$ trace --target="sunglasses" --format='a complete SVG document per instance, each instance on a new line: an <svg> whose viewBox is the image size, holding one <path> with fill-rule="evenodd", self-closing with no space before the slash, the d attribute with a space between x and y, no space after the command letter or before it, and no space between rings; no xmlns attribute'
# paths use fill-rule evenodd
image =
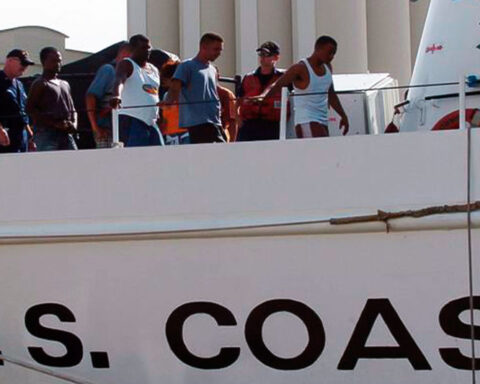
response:
<svg viewBox="0 0 480 384"><path fill-rule="evenodd" d="M258 56L261 57L271 57L275 56L275 54L271 54L264 52L258 52Z"/></svg>

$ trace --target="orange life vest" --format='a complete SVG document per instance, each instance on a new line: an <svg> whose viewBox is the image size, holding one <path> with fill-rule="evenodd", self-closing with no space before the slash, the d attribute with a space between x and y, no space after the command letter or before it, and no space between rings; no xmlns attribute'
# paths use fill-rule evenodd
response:
<svg viewBox="0 0 480 384"><path fill-rule="evenodd" d="M253 102L247 99L242 99L240 103L240 116L244 119L262 119L270 121L280 121L281 103L281 95L279 94L267 99L260 103ZM242 83L243 93L244 98L252 97L260 95L267 88L279 79L283 74L283 72L275 73L270 81L266 86L262 86L261 82L254 72L246 75Z"/></svg>
<svg viewBox="0 0 480 384"><path fill-rule="evenodd" d="M172 105L170 106L162 106L162 119L161 130L163 135L171 135L182 134L188 131L179 127L179 105Z"/></svg>

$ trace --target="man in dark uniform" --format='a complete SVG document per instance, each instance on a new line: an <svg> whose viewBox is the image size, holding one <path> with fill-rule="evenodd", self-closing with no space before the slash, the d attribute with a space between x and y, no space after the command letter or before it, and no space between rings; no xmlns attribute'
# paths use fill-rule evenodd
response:
<svg viewBox="0 0 480 384"><path fill-rule="evenodd" d="M280 49L277 43L271 41L267 41L260 46L257 50L260 66L253 72L246 75L243 79L240 91L241 101L239 102L241 123L238 135L237 141L278 140L279 136L280 108L280 94L265 100L256 100L255 97L260 95L265 92L282 76L284 72L276 68L280 54Z"/></svg>
<svg viewBox="0 0 480 384"><path fill-rule="evenodd" d="M30 149L34 149L34 145L32 140L32 131L29 125L29 120L25 110L27 98L23 85L17 78L23 76L29 66L35 64L29 59L28 52L18 49L14 49L8 54L4 68L0 73L0 153L6 153L25 152L28 150L30 141Z"/></svg>

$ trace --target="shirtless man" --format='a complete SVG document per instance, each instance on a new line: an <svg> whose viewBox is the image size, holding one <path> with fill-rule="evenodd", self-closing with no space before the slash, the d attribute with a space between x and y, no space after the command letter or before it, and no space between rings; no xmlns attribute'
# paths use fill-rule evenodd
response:
<svg viewBox="0 0 480 384"><path fill-rule="evenodd" d="M295 91L294 104L296 133L298 138L317 137L328 137L328 110L330 105L341 116L340 128L343 128L343 135L347 135L349 128L349 121L333 87L332 72L332 67L331 63L337 51L337 42L329 36L322 36L316 41L314 51L312 55L289 68L285 74L265 93L264 98L272 97L284 87L292 85Z"/></svg>

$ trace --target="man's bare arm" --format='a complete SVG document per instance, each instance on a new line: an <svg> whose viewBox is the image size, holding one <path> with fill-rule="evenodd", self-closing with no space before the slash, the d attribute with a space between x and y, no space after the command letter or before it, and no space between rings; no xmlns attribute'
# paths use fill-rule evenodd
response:
<svg viewBox="0 0 480 384"><path fill-rule="evenodd" d="M95 95L91 94L86 94L86 101L87 115L93 132L96 140L107 139L109 134L107 130L103 128L98 126L97 121L97 99Z"/></svg>
<svg viewBox="0 0 480 384"><path fill-rule="evenodd" d="M0 146L8 146L10 143L8 132L4 129L2 124L0 122Z"/></svg>
<svg viewBox="0 0 480 384"><path fill-rule="evenodd" d="M73 126L74 129L76 130L78 127L78 113L76 112L74 112L72 117L71 121L70 121Z"/></svg>
<svg viewBox="0 0 480 384"><path fill-rule="evenodd" d="M344 127L343 128L343 135L347 134L349 130L349 123L348 118L339 99L337 94L334 90L333 84L329 90L329 103L334 110L338 113L341 119L340 124L340 128Z"/></svg>
<svg viewBox="0 0 480 384"><path fill-rule="evenodd" d="M98 126L97 121L97 99L95 95L91 94L86 94L86 105L88 118L92 128L93 132L98 139L103 138L108 138L108 131Z"/></svg>
<svg viewBox="0 0 480 384"><path fill-rule="evenodd" d="M33 131L33 130L30 124L26 126L26 131L27 129L28 135L31 139L32 138L34 134Z"/></svg>
<svg viewBox="0 0 480 384"><path fill-rule="evenodd" d="M168 90L168 94L167 97L166 102L170 104L174 104L179 102L180 94L182 86L182 84L181 80L177 79L172 79L170 87Z"/></svg>
<svg viewBox="0 0 480 384"><path fill-rule="evenodd" d="M266 98L273 97L280 92L282 88L290 86L300 77L302 69L301 64L295 64L287 70L288 71L278 79L261 97Z"/></svg>
<svg viewBox="0 0 480 384"><path fill-rule="evenodd" d="M333 85L332 85L329 90L329 103L334 110L342 117L346 117L346 114L336 92L335 91Z"/></svg>
<svg viewBox="0 0 480 384"><path fill-rule="evenodd" d="M97 118L96 113L97 115L96 107L97 109L97 100L95 95L87 93L85 99L87 111L87 115L93 131L95 132L98 131Z"/></svg>
<svg viewBox="0 0 480 384"><path fill-rule="evenodd" d="M329 105L338 113L341 118L340 124L340 128L344 127L343 128L343 135L347 135L349 131L349 123L348 118L345 112L336 92L335 92L333 84L332 84L329 90ZM333 76L333 69L331 64L327 64L330 71Z"/></svg>
<svg viewBox="0 0 480 384"><path fill-rule="evenodd" d="M111 100L110 99L110 104L112 108L116 109L120 106L121 102L120 96L123 89L123 86L127 79L132 75L133 71L133 66L131 62L127 60L123 60L119 62L116 68L116 73L115 80L113 88L113 96Z"/></svg>
<svg viewBox="0 0 480 384"><path fill-rule="evenodd" d="M230 138L231 142L235 142L238 134L238 125L237 123L238 109L236 101L234 97L234 95L232 95L232 97L229 101L229 110L230 108L229 115L228 129L230 136Z"/></svg>

